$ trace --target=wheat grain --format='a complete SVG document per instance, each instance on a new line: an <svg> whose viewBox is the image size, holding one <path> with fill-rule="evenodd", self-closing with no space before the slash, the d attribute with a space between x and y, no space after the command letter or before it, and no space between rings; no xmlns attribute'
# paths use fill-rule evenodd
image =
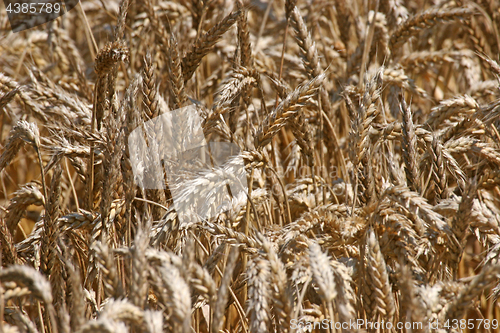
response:
<svg viewBox="0 0 500 333"><path fill-rule="evenodd" d="M377 317L378 315L389 320L395 315L395 301L392 291L392 287L389 281L386 269L386 264L382 256L375 233L370 228L367 232L366 243L366 270L365 274L366 284L364 290L367 296L365 300L367 303L368 308L366 309L370 317Z"/></svg>
<svg viewBox="0 0 500 333"><path fill-rule="evenodd" d="M407 179L409 183L409 188L416 192L420 192L421 186L422 185L417 182L419 173L418 166L417 144L413 122L412 118L412 114L410 110L407 106L404 97L401 102L401 108L403 123L402 121L403 143L403 153L405 164L405 171L407 175Z"/></svg>
<svg viewBox="0 0 500 333"><path fill-rule="evenodd" d="M264 121L262 125L260 126L256 137L255 144L256 147L260 147L265 145L270 142L272 137L292 118L295 116L300 107L304 105L304 104L321 83L324 78L324 75L320 75L307 83L305 85L298 88L288 95Z"/></svg>
<svg viewBox="0 0 500 333"><path fill-rule="evenodd" d="M248 302L249 300L248 310L250 313L250 324L249 331L258 333L268 332L269 319L270 319L268 314L270 309L269 303L270 295L269 285L270 275L271 272L267 261L261 259L256 261L250 261L248 265L248 283L249 287L248 292Z"/></svg>
<svg viewBox="0 0 500 333"><path fill-rule="evenodd" d="M466 8L457 8L449 10L430 10L414 16L399 25L392 35L390 40L391 48L399 47L408 40L408 38L417 34L423 29L431 27L439 22L451 20L458 18L465 18L473 14L473 10Z"/></svg>
<svg viewBox="0 0 500 333"><path fill-rule="evenodd" d="M204 0L141 1L84 1L51 22L15 33L9 31L7 12L0 12L3 37L0 47L0 136L3 142L0 153L0 331L39 332L294 332L323 330L325 320L335 323L382 322L398 331L396 323L413 323L413 332L445 331L447 327L430 327L430 323L483 318L491 323L498 315L500 240L499 168L500 162L500 97L498 59L500 19L496 2L419 2L403 0L306 2L240 1L224 3ZM145 189L133 171L146 167L154 156L138 160L127 137L151 119L187 106L198 109L204 138L212 153L227 140L241 152L219 165L186 161L184 170L173 172L192 177L162 189ZM179 123L177 150L189 147L193 129L186 118ZM217 205L221 180L241 183L242 191L230 189L230 204ZM145 149L164 148L160 128L155 126ZM371 327L330 328L326 331L363 332ZM160 180L173 175L170 171L156 175ZM194 212L186 218L184 207Z"/></svg>
<svg viewBox="0 0 500 333"><path fill-rule="evenodd" d="M185 82L191 78L202 59L218 41L221 37L237 20L240 15L240 11L237 11L227 16L221 21L219 22L205 34L199 38L191 50L182 60L183 76Z"/></svg>

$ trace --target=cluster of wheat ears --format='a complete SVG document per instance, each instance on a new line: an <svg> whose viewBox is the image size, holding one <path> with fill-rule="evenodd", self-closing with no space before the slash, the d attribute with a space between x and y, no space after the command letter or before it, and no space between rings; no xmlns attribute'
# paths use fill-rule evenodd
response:
<svg viewBox="0 0 500 333"><path fill-rule="evenodd" d="M84 0L71 11L49 23L17 33L9 32L9 22L2 8L0 47L1 186L0 239L0 332L284 332L313 331L336 332L498 332L500 278L500 7L498 1L380 0L222 1ZM169 190L139 188L133 173L128 138L131 132L153 118L194 103L200 111L206 140L231 142L239 147L249 191L233 198L233 209L189 223L180 223ZM214 187L209 169L201 187L187 182L185 190L203 197ZM344 325L352 321L385 325Z"/></svg>

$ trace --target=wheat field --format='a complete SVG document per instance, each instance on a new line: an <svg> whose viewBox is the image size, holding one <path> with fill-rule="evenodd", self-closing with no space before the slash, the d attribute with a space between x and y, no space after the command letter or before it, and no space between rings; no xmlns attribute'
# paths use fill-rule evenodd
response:
<svg viewBox="0 0 500 333"><path fill-rule="evenodd" d="M463 1L385 0L224 0L88 0L54 21L16 33L11 32L4 5L0 5L0 209L0 332L153 332L260 332L498 332L500 316L500 115L500 4L494 0ZM244 161L245 190L232 197L231 208L192 220L181 219L175 209L173 189L143 189L134 175L129 135L147 122L189 105L197 105L205 138L211 142L229 142L239 148L238 158ZM211 206L219 171L210 169L196 182L181 183L183 193ZM189 138L189 128L179 129Z"/></svg>

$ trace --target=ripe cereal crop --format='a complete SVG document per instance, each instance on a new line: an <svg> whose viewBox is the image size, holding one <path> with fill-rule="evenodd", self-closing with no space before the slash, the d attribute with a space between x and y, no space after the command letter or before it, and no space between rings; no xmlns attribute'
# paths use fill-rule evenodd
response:
<svg viewBox="0 0 500 333"><path fill-rule="evenodd" d="M419 333L498 332L500 317L500 6L497 1L352 0L82 0L70 11L49 22L13 33L3 4L0 9L0 332L80 333L117 332L235 333L350 332Z"/></svg>

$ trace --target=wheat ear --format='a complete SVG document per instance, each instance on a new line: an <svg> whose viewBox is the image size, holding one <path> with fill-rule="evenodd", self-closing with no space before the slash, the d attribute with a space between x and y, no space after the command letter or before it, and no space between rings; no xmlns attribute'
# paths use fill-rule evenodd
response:
<svg viewBox="0 0 500 333"><path fill-rule="evenodd" d="M198 39L193 47L188 54L184 57L182 61L183 77L185 82L191 78L204 56L206 55L222 36L225 32L229 30L233 24L237 21L241 11L236 11L227 16L213 27L206 33L200 37Z"/></svg>

